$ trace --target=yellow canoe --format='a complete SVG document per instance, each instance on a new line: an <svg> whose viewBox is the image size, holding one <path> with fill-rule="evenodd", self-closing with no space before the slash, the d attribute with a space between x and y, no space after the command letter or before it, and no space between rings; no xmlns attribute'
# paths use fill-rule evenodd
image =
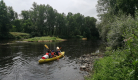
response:
<svg viewBox="0 0 138 80"><path fill-rule="evenodd" d="M63 52L65 51L61 52L61 55L51 58L45 59L41 59L37 62L42 63L53 61L58 59L64 56L65 52Z"/></svg>

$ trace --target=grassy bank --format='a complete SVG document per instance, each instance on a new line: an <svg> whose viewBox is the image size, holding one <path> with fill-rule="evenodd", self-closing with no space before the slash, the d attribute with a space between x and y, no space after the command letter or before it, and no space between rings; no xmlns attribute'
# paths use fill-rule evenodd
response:
<svg viewBox="0 0 138 80"><path fill-rule="evenodd" d="M45 36L41 37L36 37L30 38L30 34L26 33L16 32L10 32L10 38L15 39L23 39L23 41L32 42L46 42L59 41L64 41L66 39L63 39L56 37Z"/></svg>
<svg viewBox="0 0 138 80"><path fill-rule="evenodd" d="M12 35L11 36L10 38L17 39L25 39L30 37L30 34L26 33L16 32L8 32Z"/></svg>
<svg viewBox="0 0 138 80"><path fill-rule="evenodd" d="M132 69L131 68L127 66L124 65L126 64L122 65L124 61L126 58L126 54L123 54L127 51L123 50L123 51L118 50L118 51L113 52L115 53L111 52L109 52L113 54L112 55L105 57L101 59L100 59L94 63L94 71L93 69L94 74L90 75L92 76L86 79L89 80L126 80L126 79L130 80L129 75L130 72L132 71L128 71Z"/></svg>
<svg viewBox="0 0 138 80"><path fill-rule="evenodd" d="M138 47L137 43L138 37L134 36L134 37L127 39L126 43L125 48L114 50L109 50L111 51L107 50L105 53L105 57L100 59L96 61L95 61L94 65L94 69L92 73L91 72L91 77L87 77L86 80L138 80L138 56L137 51L138 53Z"/></svg>
<svg viewBox="0 0 138 80"><path fill-rule="evenodd" d="M22 40L24 41L33 42L46 42L59 41L64 41L64 39L59 38L55 37L45 36L41 37L37 37L26 39Z"/></svg>

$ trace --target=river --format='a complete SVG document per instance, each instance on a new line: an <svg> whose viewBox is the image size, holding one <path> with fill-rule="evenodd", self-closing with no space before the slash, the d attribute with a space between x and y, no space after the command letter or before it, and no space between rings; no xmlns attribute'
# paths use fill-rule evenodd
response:
<svg viewBox="0 0 138 80"><path fill-rule="evenodd" d="M84 71L80 71L80 64L77 63L76 60L78 58L82 55L92 53L100 50L100 46L99 41L94 41L88 40L90 41L78 40L69 40L61 42L28 42L12 41L8 40L10 41L0 41L0 80L84 80L84 76L88 73ZM46 44L51 50L55 50L57 46L62 47L61 50L61 51L65 51L65 57L62 58L58 60L52 62L41 64L38 63L38 60L45 54L47 50L44 46Z"/></svg>

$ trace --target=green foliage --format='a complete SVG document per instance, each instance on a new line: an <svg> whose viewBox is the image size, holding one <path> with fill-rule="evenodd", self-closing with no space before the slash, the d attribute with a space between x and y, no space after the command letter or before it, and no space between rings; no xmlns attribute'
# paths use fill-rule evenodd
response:
<svg viewBox="0 0 138 80"><path fill-rule="evenodd" d="M10 38L15 39L25 39L30 37L30 34L18 32L10 32L11 35Z"/></svg>
<svg viewBox="0 0 138 80"><path fill-rule="evenodd" d="M59 41L64 39L54 37L46 36L42 37L37 37L26 39L23 41L36 42L44 42L55 41Z"/></svg>
<svg viewBox="0 0 138 80"><path fill-rule="evenodd" d="M97 24L97 26L99 33L99 34L103 41L107 41L107 35L110 29L110 25L113 21L114 23L114 18L113 17L115 16L108 14L110 13L106 13L102 15L102 19L100 23L99 21Z"/></svg>
<svg viewBox="0 0 138 80"><path fill-rule="evenodd" d="M78 35L82 35L88 38L91 38L91 36L99 37L98 31L96 27L96 22L97 20L93 17L85 17L79 13L75 14L72 14L70 11L67 16L63 13L61 14L59 13L49 5L38 5L34 1L32 9L28 11L22 11L21 15L22 17L22 19L21 24L23 28L23 32L25 32L29 33L33 36L45 36L49 35L51 36L55 35L56 36L60 36L73 37L75 38L77 34Z"/></svg>
<svg viewBox="0 0 138 80"><path fill-rule="evenodd" d="M122 35L127 31L124 29L130 28L130 26L134 26L135 24L134 25L135 20L130 16L127 17L122 15L123 16L115 17L114 19L115 21L114 22L110 24L110 29L107 34L107 39L108 45L112 47L114 49L118 48L116 47L121 47L123 44L124 46L123 41L123 40L125 36Z"/></svg>
<svg viewBox="0 0 138 80"><path fill-rule="evenodd" d="M8 34L9 30L11 26L9 17L8 16L7 7L3 1L4 0L1 0L0 3L0 38L5 38Z"/></svg>
<svg viewBox="0 0 138 80"><path fill-rule="evenodd" d="M133 18L136 17L135 14L138 7L138 5L136 4L138 1L136 0L126 0L128 1L124 0L98 0L97 8L97 12L99 13L98 15L101 21L99 22L101 23L98 23L97 27L99 31L100 35L100 38L101 36L102 40L107 41L109 46L110 46L114 49L118 48L116 47L120 47L123 45L122 41L123 43L123 39L124 37L122 35L124 31L123 30L128 27L131 26L133 26L134 20ZM128 16L130 17L127 17Z"/></svg>
<svg viewBox="0 0 138 80"><path fill-rule="evenodd" d="M75 35L80 35L88 38L97 37L98 39L99 35L98 31L96 27L96 22L97 20L93 17L85 17L81 14L80 13L74 14L73 15L70 11L67 16L63 13L58 13L57 10L53 9L50 5L46 5L42 4L38 5L38 4L34 2L32 5L32 8L29 10L23 10L20 15L21 19L18 19L18 14L14 11L12 7L7 7L3 1L4 0L0 1L0 36L1 38L7 35L8 36L9 31L12 32L22 32L31 34L32 37L39 36L49 36L47 35L54 36L65 36L69 38L74 37L74 38L79 37Z"/></svg>
<svg viewBox="0 0 138 80"><path fill-rule="evenodd" d="M76 38L78 38L82 39L84 37L80 35L76 35Z"/></svg>
<svg viewBox="0 0 138 80"><path fill-rule="evenodd" d="M116 15L121 12L119 11L122 11L125 15L129 15L129 14L133 16L134 18L135 14L135 13L138 7L138 3L137 5L138 1L138 0L98 0L97 8L97 12L98 12L100 17L102 17L100 19L102 20L103 19L103 15L106 13L110 14L111 15Z"/></svg>
<svg viewBox="0 0 138 80"><path fill-rule="evenodd" d="M138 73L136 71L138 70L137 65L138 62L136 58L132 60L132 58L131 60L132 56L130 56L131 50L130 52L129 48L125 48L127 49L119 50L119 49L115 51L109 51L105 53L111 54L113 54L107 57L103 57L105 58L100 59L94 63L94 74L90 76L92 77L86 78L89 80L137 80L138 76L137 78ZM136 57L137 55L137 54L132 53L133 55L133 59L135 55Z"/></svg>
<svg viewBox="0 0 138 80"><path fill-rule="evenodd" d="M116 15L112 16L108 15L109 16L110 18L108 18L110 20L108 20L104 23L105 22L100 22L97 26L99 30L101 38L105 41L107 41L108 46L112 47L112 49L117 49L118 47L122 47L124 44L123 39L125 38L129 38L131 36L127 37L126 36L126 34L124 37L124 33L125 35L127 31L129 35L130 32L131 34L133 30L137 28L136 26L137 26L136 24L138 20L137 19L137 18L134 19L133 17L124 15L125 14L120 13L120 15ZM106 19L105 17L105 20L102 21L105 21ZM111 19L110 19L111 18L113 18Z"/></svg>
<svg viewBox="0 0 138 80"><path fill-rule="evenodd" d="M138 54L137 56L138 48L138 28L137 30L138 22L138 16L136 13L135 17L136 16L134 20L134 18L130 16L126 16L122 15L118 17L119 16L115 16L114 19L115 20L111 23L110 24L110 28L108 33L107 34L107 41L109 45L110 46L106 48L107 51L105 53L106 57L95 62L94 67L94 74L89 78L87 79L96 80L137 80L138 78L138 66ZM117 46L122 43L123 47L119 47L115 49L114 50L113 46ZM119 37L122 37L122 39L119 39Z"/></svg>
<svg viewBox="0 0 138 80"><path fill-rule="evenodd" d="M3 0L1 0L0 3L0 38L3 38L1 39L6 38L10 38L11 36L9 33L10 29L13 28L13 30L16 30L15 25L13 25L14 20L17 19L18 19L18 15L17 14L12 8L13 7L7 7Z"/></svg>
<svg viewBox="0 0 138 80"><path fill-rule="evenodd" d="M21 25L21 20L15 19L17 20L12 21L12 29L11 27L10 32L23 32L23 30L21 29L23 29Z"/></svg>
<svg viewBox="0 0 138 80"><path fill-rule="evenodd" d="M100 37L105 41L107 41L108 47L105 49L107 50L105 53L106 57L103 58L98 60L94 63L94 74L89 78L86 79L91 80L138 80L138 54L137 56L138 48L138 12L136 11L138 6L136 5L137 1L135 0L132 1L128 0L98 0L98 4L97 6L99 14L101 21L102 22L98 23L97 27L100 33Z"/></svg>

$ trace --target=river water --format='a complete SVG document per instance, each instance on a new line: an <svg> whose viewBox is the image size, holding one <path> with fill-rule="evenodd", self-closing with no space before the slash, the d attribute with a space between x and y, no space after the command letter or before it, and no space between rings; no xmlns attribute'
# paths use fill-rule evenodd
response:
<svg viewBox="0 0 138 80"><path fill-rule="evenodd" d="M74 40L66 40L68 41L58 42L28 42L12 41L0 41L0 80L84 80L84 76L88 73L84 71L80 71L80 64L78 64L76 59L80 57L81 55L86 54L92 53L100 50L99 45L100 47L99 42L93 41ZM45 54L47 50L44 46L46 44L51 50L55 50L57 46L62 47L61 50L61 51L65 51L65 57L62 58L58 60L52 62L41 64L38 63L38 60Z"/></svg>

